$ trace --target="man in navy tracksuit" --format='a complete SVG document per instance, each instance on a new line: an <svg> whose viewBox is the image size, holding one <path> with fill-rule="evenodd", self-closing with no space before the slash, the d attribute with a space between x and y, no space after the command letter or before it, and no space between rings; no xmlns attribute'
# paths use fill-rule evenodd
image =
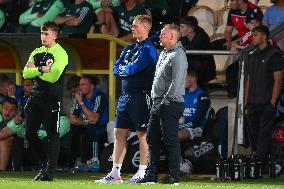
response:
<svg viewBox="0 0 284 189"><path fill-rule="evenodd" d="M196 138L202 137L203 132L205 128L211 108L210 104L211 104L210 100L208 96L197 84L197 79L198 77L195 72L188 72L187 77L186 75L185 88L186 88L184 98L185 107L180 125L179 126L179 139L184 140L188 139L192 140Z"/></svg>
<svg viewBox="0 0 284 189"><path fill-rule="evenodd" d="M148 38L148 36L152 23L151 17L144 15L138 15L133 22L132 27L132 36L138 40L134 43L129 45L123 50L119 59L115 63L113 70L114 75L122 79L122 93L118 101L116 113L115 128L115 137L113 161L113 167L111 172L105 177L95 182L104 183L122 183L123 181L120 175L121 166L126 152L127 138L129 131L136 131L139 140L140 154L140 163L138 172L131 178L130 178L128 182L134 183L144 178L145 170L147 166L148 148L146 140L146 135L147 127L151 105L151 100L150 93L153 80L156 61L158 56L155 48Z"/></svg>

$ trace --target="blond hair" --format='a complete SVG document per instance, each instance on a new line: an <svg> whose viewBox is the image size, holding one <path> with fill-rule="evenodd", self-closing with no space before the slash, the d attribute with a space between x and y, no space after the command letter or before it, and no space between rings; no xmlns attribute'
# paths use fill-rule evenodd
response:
<svg viewBox="0 0 284 189"><path fill-rule="evenodd" d="M135 20L140 21L142 23L146 24L146 27L150 30L152 26L152 20L151 16L147 15L137 15L135 18Z"/></svg>

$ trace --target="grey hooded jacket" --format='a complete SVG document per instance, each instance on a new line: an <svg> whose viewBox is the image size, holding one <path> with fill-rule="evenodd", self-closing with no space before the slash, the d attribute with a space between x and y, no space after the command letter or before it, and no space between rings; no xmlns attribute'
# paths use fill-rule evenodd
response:
<svg viewBox="0 0 284 189"><path fill-rule="evenodd" d="M185 89L184 83L187 71L188 65L186 54L181 42L179 42L173 46L168 50L163 50L160 55L156 68L155 75L152 87L151 96L154 102L166 102L167 105L171 101L182 102L184 101L183 97Z"/></svg>

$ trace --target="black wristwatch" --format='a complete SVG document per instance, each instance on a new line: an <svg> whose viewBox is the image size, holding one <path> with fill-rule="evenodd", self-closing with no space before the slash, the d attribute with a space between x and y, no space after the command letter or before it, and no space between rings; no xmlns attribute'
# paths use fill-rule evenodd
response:
<svg viewBox="0 0 284 189"><path fill-rule="evenodd" d="M42 76L44 72L42 70L42 66L40 66L39 65L38 70L41 74Z"/></svg>

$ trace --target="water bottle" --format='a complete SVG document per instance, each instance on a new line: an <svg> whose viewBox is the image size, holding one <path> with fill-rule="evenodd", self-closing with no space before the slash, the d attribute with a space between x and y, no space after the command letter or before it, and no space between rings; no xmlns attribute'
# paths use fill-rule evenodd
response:
<svg viewBox="0 0 284 189"><path fill-rule="evenodd" d="M240 180L244 180L246 175L246 171L245 173L246 169L246 165L245 158L243 155L241 155L239 160L240 164Z"/></svg>
<svg viewBox="0 0 284 189"><path fill-rule="evenodd" d="M217 156L216 165L216 179L219 180L223 178L224 177L223 164L223 160L222 156Z"/></svg>
<svg viewBox="0 0 284 189"><path fill-rule="evenodd" d="M223 167L224 171L224 179L227 180L231 180L231 170L230 165L231 167L231 162L230 157L227 157L224 161L224 169Z"/></svg>
<svg viewBox="0 0 284 189"><path fill-rule="evenodd" d="M244 168L242 161L242 157L239 155L235 155L233 158L233 174L232 176L233 180L243 180L244 176L244 171L243 166Z"/></svg>
<svg viewBox="0 0 284 189"><path fill-rule="evenodd" d="M250 177L250 166L249 168L250 161L250 157L248 156L244 156L243 166L244 168L243 167L244 171L244 179L249 179Z"/></svg>
<svg viewBox="0 0 284 189"><path fill-rule="evenodd" d="M256 162L253 154L251 154L249 160L249 178L251 179L255 179L257 178L256 169Z"/></svg>
<svg viewBox="0 0 284 189"><path fill-rule="evenodd" d="M268 167L269 177L272 178L276 178L276 168L275 170L276 166L275 162L272 158L270 154L268 157Z"/></svg>
<svg viewBox="0 0 284 189"><path fill-rule="evenodd" d="M220 180L224 178L224 170L223 168L224 164L223 159L221 153L221 145L219 145L218 148L218 152L216 160L216 180Z"/></svg>
<svg viewBox="0 0 284 189"><path fill-rule="evenodd" d="M262 178L262 161L258 160L256 162L256 177L258 178Z"/></svg>

